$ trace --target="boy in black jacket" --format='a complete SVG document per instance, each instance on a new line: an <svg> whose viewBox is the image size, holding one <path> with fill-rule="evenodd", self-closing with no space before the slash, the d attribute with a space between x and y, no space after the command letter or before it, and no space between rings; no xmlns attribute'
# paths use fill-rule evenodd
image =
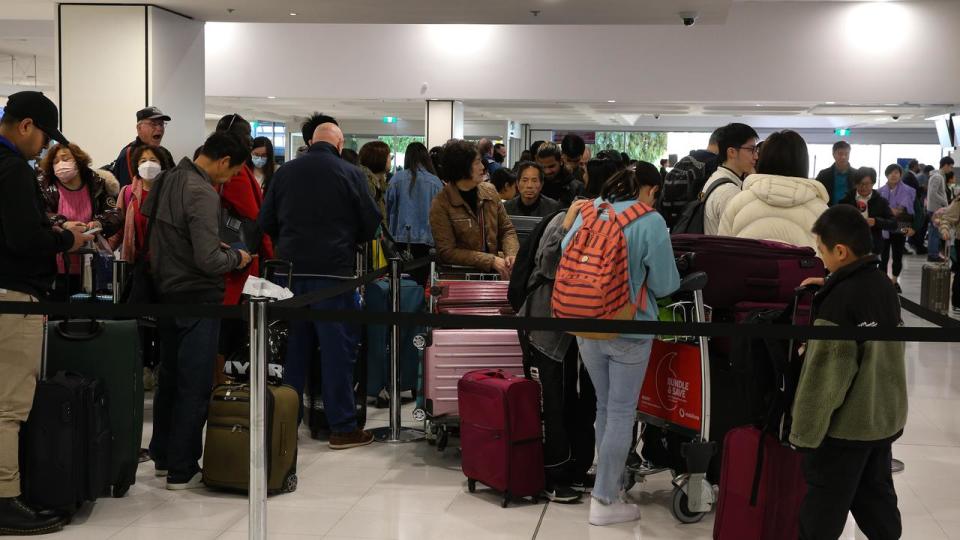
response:
<svg viewBox="0 0 960 540"><path fill-rule="evenodd" d="M808 344L792 412L794 417L789 442L796 447L809 450L803 465L808 491L800 511L800 539L837 539L843 531L848 512L852 512L860 529L872 540L896 539L900 537L902 526L891 472L892 444L902 433L907 417L907 397L903 342L846 340L811 340ZM870 255L871 239L867 225L858 211L847 205L839 205L828 210L817 221L811 231L818 236L818 247L825 265L830 272L813 301L814 325L822 326L895 328L901 324L899 299L892 283L878 268L876 256Z"/></svg>

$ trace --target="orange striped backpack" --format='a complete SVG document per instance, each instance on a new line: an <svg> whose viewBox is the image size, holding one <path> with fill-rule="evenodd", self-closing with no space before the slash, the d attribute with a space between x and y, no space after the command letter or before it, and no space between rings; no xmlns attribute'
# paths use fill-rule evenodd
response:
<svg viewBox="0 0 960 540"><path fill-rule="evenodd" d="M623 230L632 222L654 209L639 202L618 215L611 203L603 202L597 208L592 203L584 205L580 211L582 223L562 256L556 275L552 300L553 313L556 318L580 318L618 320L633 320L637 310L646 308L647 296L646 285L641 286L637 300L631 302L627 244ZM593 339L614 339L618 334L573 332L577 336ZM605 214L606 219L601 219L601 211Z"/></svg>

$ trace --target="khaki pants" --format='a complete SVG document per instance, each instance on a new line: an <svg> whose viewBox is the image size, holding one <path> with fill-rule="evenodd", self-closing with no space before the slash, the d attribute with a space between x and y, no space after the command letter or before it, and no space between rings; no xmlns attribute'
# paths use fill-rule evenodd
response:
<svg viewBox="0 0 960 540"><path fill-rule="evenodd" d="M0 497L17 497L20 493L20 481L18 459L19 433L21 423L26 421L32 406L41 359L44 319L39 315L22 315L0 314ZM29 295L0 289L0 301L38 301Z"/></svg>

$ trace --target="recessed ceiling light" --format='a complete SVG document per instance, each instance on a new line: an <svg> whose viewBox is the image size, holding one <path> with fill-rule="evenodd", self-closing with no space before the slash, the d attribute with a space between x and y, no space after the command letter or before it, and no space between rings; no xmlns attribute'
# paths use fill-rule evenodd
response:
<svg viewBox="0 0 960 540"><path fill-rule="evenodd" d="M292 16L297 16L297 13L295 12L290 12L289 15Z"/></svg>
<svg viewBox="0 0 960 540"><path fill-rule="evenodd" d="M875 110L870 110L869 113L874 114L880 114L885 113L885 110L879 109L873 109Z"/></svg>
<svg viewBox="0 0 960 540"><path fill-rule="evenodd" d="M616 100L607 100L608 103L616 103Z"/></svg>
<svg viewBox="0 0 960 540"><path fill-rule="evenodd" d="M837 103L833 101L826 101L825 104L828 105L834 105Z"/></svg>
<svg viewBox="0 0 960 540"><path fill-rule="evenodd" d="M276 99L276 96L267 96L267 99Z"/></svg>

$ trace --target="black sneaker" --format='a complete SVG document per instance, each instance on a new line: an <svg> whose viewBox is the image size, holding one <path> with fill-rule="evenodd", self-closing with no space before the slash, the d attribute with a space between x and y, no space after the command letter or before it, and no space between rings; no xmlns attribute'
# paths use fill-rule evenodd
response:
<svg viewBox="0 0 960 540"><path fill-rule="evenodd" d="M583 478L575 480L571 483L571 488L582 493L586 493L591 492L595 484L596 475L588 474Z"/></svg>
<svg viewBox="0 0 960 540"><path fill-rule="evenodd" d="M61 530L64 525L64 519L55 513L38 513L21 501L19 497L0 498L0 536L11 535L39 535L53 533Z"/></svg>
<svg viewBox="0 0 960 540"><path fill-rule="evenodd" d="M544 489L543 494L549 501L562 504L570 504L579 501L583 493L574 490L570 487L565 485L555 485Z"/></svg>

